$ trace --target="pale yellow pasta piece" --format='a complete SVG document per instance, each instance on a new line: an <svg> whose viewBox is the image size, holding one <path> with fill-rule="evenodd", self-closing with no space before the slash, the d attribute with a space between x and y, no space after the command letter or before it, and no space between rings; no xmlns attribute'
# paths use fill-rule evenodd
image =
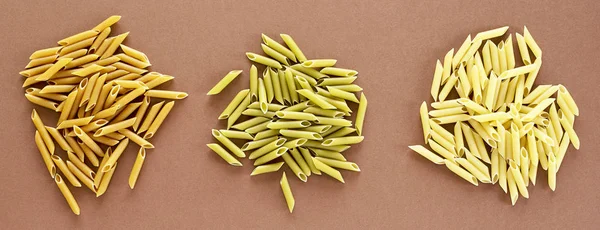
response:
<svg viewBox="0 0 600 230"><path fill-rule="evenodd" d="M43 122L35 109L32 112L31 118L34 125L36 129L39 133L40 138L42 139L46 149L47 149L51 156L52 155L54 154L55 146L53 141Z"/></svg>
<svg viewBox="0 0 600 230"><path fill-rule="evenodd" d="M458 81L458 77L453 73L448 79L447 81L440 92L438 96L440 102L443 102L446 98L452 89L456 84Z"/></svg>
<svg viewBox="0 0 600 230"><path fill-rule="evenodd" d="M470 174L474 176L480 181L484 183L491 183L491 181L489 177L489 175L487 175L482 172L467 160L463 158L455 158L455 161L464 168L468 170Z"/></svg>
<svg viewBox="0 0 600 230"><path fill-rule="evenodd" d="M342 78L325 78L319 79L318 86L325 86L344 85L351 84L358 78L356 77L344 77Z"/></svg>
<svg viewBox="0 0 600 230"><path fill-rule="evenodd" d="M562 112L564 111L559 111L559 115L558 113L560 123L565 132L569 137L570 141L576 149L580 149L580 142L578 136L574 130L573 125L568 119L564 113Z"/></svg>
<svg viewBox="0 0 600 230"><path fill-rule="evenodd" d="M541 59L542 57L542 51L535 40L534 40L532 36L528 30L526 26L524 26L524 32L523 36L526 43L531 51L537 59Z"/></svg>
<svg viewBox="0 0 600 230"><path fill-rule="evenodd" d="M146 90L142 87L138 88L137 88L124 95L120 98L115 101L113 107L122 108L129 103L134 100L138 97L142 95L143 95ZM180 94L175 94L175 96L179 95ZM186 94L185 94L186 96L188 95Z"/></svg>
<svg viewBox="0 0 600 230"><path fill-rule="evenodd" d="M460 177L467 181L476 186L478 186L478 182L476 177L472 175L467 171L461 168L455 163L452 161L446 159L445 158L444 163L448 169Z"/></svg>
<svg viewBox="0 0 600 230"><path fill-rule="evenodd" d="M522 60L525 65L528 65L532 63L530 57L528 48L526 42L524 38L521 34L517 33L516 34L515 36L516 38L519 50Z"/></svg>
<svg viewBox="0 0 600 230"><path fill-rule="evenodd" d="M469 48L471 44L472 40L471 39L471 35L468 35L468 36L456 52L453 58L452 62L452 66L453 68L457 66L460 62L460 61L465 54Z"/></svg>
<svg viewBox="0 0 600 230"><path fill-rule="evenodd" d="M512 205L514 206L517 201L519 196L518 193L519 193L518 188L516 184L515 179L516 176L512 174L512 171L514 170L508 169L506 173L508 187L509 193L511 200Z"/></svg>
<svg viewBox="0 0 600 230"><path fill-rule="evenodd" d="M519 169L518 164L515 163L514 159L511 159L507 162L509 162L509 167L511 172L513 176L514 181L521 195L526 198L529 198L529 194L525 183L522 175Z"/></svg>
<svg viewBox="0 0 600 230"><path fill-rule="evenodd" d="M218 130L214 129L212 131L212 135L226 147L231 151L237 156L240 157L244 157L246 156L244 152L226 137L219 132Z"/></svg>
<svg viewBox="0 0 600 230"><path fill-rule="evenodd" d="M64 47L60 46L56 46L58 47L55 47L43 49L38 50L32 53L29 58L30 60L45 57L55 55L59 53L59 51Z"/></svg>
<svg viewBox="0 0 600 230"><path fill-rule="evenodd" d="M33 103L49 109L53 110L53 111L57 109L59 105L58 103L46 99L30 94L25 94L25 96L29 101Z"/></svg>
<svg viewBox="0 0 600 230"><path fill-rule="evenodd" d="M103 171L105 173L109 171L115 164L116 166L117 161L120 157L127 147L129 143L129 139L125 139L119 143L115 149L110 155L110 156L99 170L99 171Z"/></svg>
<svg viewBox="0 0 600 230"><path fill-rule="evenodd" d="M279 132L282 136L296 138L304 138L310 140L322 140L323 138L321 135L315 132L311 132L294 130L282 129L283 130L279 130Z"/></svg>
<svg viewBox="0 0 600 230"><path fill-rule="evenodd" d="M409 148L418 153L422 156L434 163L439 165L444 164L444 159L440 157L436 154L428 150L422 146L420 145L412 145L414 146L409 146Z"/></svg>
<svg viewBox="0 0 600 230"><path fill-rule="evenodd" d="M559 85L558 92L559 90L558 97L564 98L563 99L567 106L566 106L569 110L571 112L576 116L579 116L579 109L573 98L566 88L562 85Z"/></svg>
<svg viewBox="0 0 600 230"><path fill-rule="evenodd" d="M548 155L548 184L551 190L554 191L555 191L556 187L556 174L558 169L556 160L554 154L550 153Z"/></svg>
<svg viewBox="0 0 600 230"><path fill-rule="evenodd" d="M501 41L498 45L498 58L500 66L500 73L504 74L507 70L508 69L507 64L507 62L505 52L505 47L504 41Z"/></svg>
<svg viewBox="0 0 600 230"><path fill-rule="evenodd" d="M99 34L100 31L90 30L89 30L71 36L58 41L58 44L62 46L67 46L78 42L89 38L94 37Z"/></svg>
<svg viewBox="0 0 600 230"><path fill-rule="evenodd" d="M183 92L172 91L162 90L148 90L145 94L145 96L152 97L168 99L183 99L187 97L188 95L187 93Z"/></svg>
<svg viewBox="0 0 600 230"><path fill-rule="evenodd" d="M481 46L482 42L482 40L473 40L470 45L469 48L464 54L460 60L460 64L466 63L468 60L472 58L476 51L477 52ZM458 66L458 63L457 64Z"/></svg>
<svg viewBox="0 0 600 230"><path fill-rule="evenodd" d="M65 58L59 60L46 70L40 75L36 78L37 80L44 81L51 79L59 70L63 69L66 65L72 61L74 60L70 58Z"/></svg>
<svg viewBox="0 0 600 230"><path fill-rule="evenodd" d="M69 145L64 138L56 128L45 126L45 127L48 132L60 147L65 151L70 151L72 152L73 150Z"/></svg>
<svg viewBox="0 0 600 230"><path fill-rule="evenodd" d="M74 119L70 119L62 121L57 127L57 129L62 129L71 128L75 125L76 126L84 126L89 124L94 118L94 116L90 116L88 117L78 118Z"/></svg>
<svg viewBox="0 0 600 230"><path fill-rule="evenodd" d="M495 112L497 113L493 113L483 114L479 115L471 116L471 119L473 119L479 122L489 122L498 120L500 121L504 121L512 119L511 115L505 112Z"/></svg>

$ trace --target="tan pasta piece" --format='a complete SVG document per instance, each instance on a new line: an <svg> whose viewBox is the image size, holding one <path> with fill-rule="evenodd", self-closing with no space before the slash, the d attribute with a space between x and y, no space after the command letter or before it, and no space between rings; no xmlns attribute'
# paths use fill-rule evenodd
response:
<svg viewBox="0 0 600 230"><path fill-rule="evenodd" d="M47 169L75 214L79 215L80 211L73 195L63 180L63 177L76 188L84 185L99 197L106 192L119 160L130 140L141 146L136 162L130 174L129 185L132 189L136 183L147 149L154 148L152 144L131 130L146 131L145 137L150 138L155 134L174 105L172 101L163 106L164 102L154 106L152 112L146 113L151 104L151 97L171 99L184 99L188 94L184 92L165 90L150 90L175 78L171 76L147 70L151 65L147 55L122 43L130 32L111 37L112 25L119 21L121 16L116 15L108 18L93 28L59 40L59 46L36 51L30 56L30 60L19 74L25 77L23 87L35 84L41 85L25 89L25 97L32 103L59 113L55 126L46 126L35 109L32 113L31 118L36 129L35 141ZM55 144L65 151L69 160L62 160L60 151L55 153ZM251 135L245 139L255 138Z"/></svg>

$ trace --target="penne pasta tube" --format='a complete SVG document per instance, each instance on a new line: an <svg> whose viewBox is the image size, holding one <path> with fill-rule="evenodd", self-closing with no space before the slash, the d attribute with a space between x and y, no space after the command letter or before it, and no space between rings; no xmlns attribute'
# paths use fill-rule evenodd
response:
<svg viewBox="0 0 600 230"><path fill-rule="evenodd" d="M312 172L310 168L305 159L297 148L292 148L294 149L290 149L289 152L292 156L294 159L294 160L298 165L302 171L306 176L310 176Z"/></svg>
<svg viewBox="0 0 600 230"><path fill-rule="evenodd" d="M514 159L511 159L508 161L510 170L513 176L514 181L521 195L526 198L529 198L529 196L527 188L523 179L523 177L519 169L517 164L515 163Z"/></svg>
<svg viewBox="0 0 600 230"><path fill-rule="evenodd" d="M279 130L266 130L255 134L254 139L254 141L261 140L275 136L277 136L279 134Z"/></svg>
<svg viewBox="0 0 600 230"><path fill-rule="evenodd" d="M147 110L149 106L151 101L150 97L144 97L143 101L142 99L142 103L138 108L135 117L136 118L134 123L132 126L134 131L138 131L137 130L141 124Z"/></svg>
<svg viewBox="0 0 600 230"><path fill-rule="evenodd" d="M163 106L158 114L154 119L152 123L146 132L145 136L144 134L144 139L148 139L152 138L166 118L170 112L175 103L176 102L172 101Z"/></svg>
<svg viewBox="0 0 600 230"><path fill-rule="evenodd" d="M260 124L249 128L245 130L244 131L251 134L255 134L259 132L264 131L268 129L267 126L269 123L270 122L265 122Z"/></svg>
<svg viewBox="0 0 600 230"><path fill-rule="evenodd" d="M536 117L540 115L543 111L555 101L556 100L552 98L550 99L546 99L541 102L537 105L529 112L524 116L520 119L523 121L527 122L531 121Z"/></svg>
<svg viewBox="0 0 600 230"><path fill-rule="evenodd" d="M32 53L29 58L30 60L49 56L58 54L59 52L63 47L62 46L59 46L55 47L43 49L38 50Z"/></svg>
<svg viewBox="0 0 600 230"><path fill-rule="evenodd" d="M38 66L19 72L19 74L28 78L25 80L33 79L31 80L36 80L39 76L53 66L55 65L53 64L46 64ZM43 80L38 80L41 81Z"/></svg>
<svg viewBox="0 0 600 230"><path fill-rule="evenodd" d="M468 161L466 159L462 158L455 158L455 161L464 168L467 169L470 174L474 176L480 181L484 183L491 183L491 181L488 175L485 174L480 171Z"/></svg>
<svg viewBox="0 0 600 230"><path fill-rule="evenodd" d="M25 94L25 97L31 102L38 105L52 110L56 110L58 108L59 104L55 102L30 94Z"/></svg>
<svg viewBox="0 0 600 230"><path fill-rule="evenodd" d="M274 112L279 111L285 108L286 108L286 106L277 104L273 104L267 103L267 110L270 111ZM259 102L255 102L251 104L246 108L251 109L260 109L260 104Z"/></svg>
<svg viewBox="0 0 600 230"><path fill-rule="evenodd" d="M477 40L483 41L481 40L486 40L494 38L499 37L505 34L509 27L507 26L503 26L505 27L500 27L495 29L484 31L477 34L473 39L473 41L479 41Z"/></svg>
<svg viewBox="0 0 600 230"><path fill-rule="evenodd" d="M338 60L332 59L314 59L310 60L307 60L303 62L302 61L302 66L310 68L316 68L331 67L335 65L337 61Z"/></svg>
<svg viewBox="0 0 600 230"><path fill-rule="evenodd" d="M163 90L148 90L145 94L145 96L152 97L168 99L183 99L187 97L189 95L188 94L184 92L180 92Z"/></svg>
<svg viewBox="0 0 600 230"><path fill-rule="evenodd" d="M330 77L325 74L324 74L313 68L306 67L301 64L291 65L290 71L296 76L299 76L303 78L308 81L311 86L316 86L317 84L317 80L315 79L321 79L328 78ZM349 81L353 81L355 80L351 80Z"/></svg>
<svg viewBox="0 0 600 230"><path fill-rule="evenodd" d="M276 149L256 159L253 164L255 166L262 165L271 161L279 157L285 153L288 149L285 147L280 147Z"/></svg>
<svg viewBox="0 0 600 230"><path fill-rule="evenodd" d="M318 121L318 119L315 115L308 113L303 112L285 111L279 111L275 112L275 114L277 117L282 119L299 120Z"/></svg>
<svg viewBox="0 0 600 230"><path fill-rule="evenodd" d="M122 129L117 131L122 134L137 144L141 147L149 149L155 147L151 143L139 136L132 131L128 129Z"/></svg>
<svg viewBox="0 0 600 230"><path fill-rule="evenodd" d="M412 145L414 146L409 146L409 148L418 153L422 156L434 163L439 165L444 164L444 159L440 157L436 154L428 150L422 146L420 145Z"/></svg>
<svg viewBox="0 0 600 230"><path fill-rule="evenodd" d="M537 59L541 59L542 55L542 52L540 48L537 44L537 43L533 38L528 30L526 26L524 26L524 34L523 36L526 43L529 48L534 55Z"/></svg>
<svg viewBox="0 0 600 230"><path fill-rule="evenodd" d="M36 59L31 60L25 67L26 69L43 65L47 64L52 63L58 58L58 55L52 55L50 56L44 57Z"/></svg>
<svg viewBox="0 0 600 230"><path fill-rule="evenodd" d="M108 28L116 23L120 20L121 16L119 15L114 15L109 17L99 24L92 29L93 30L98 32L102 31L107 28Z"/></svg>
<svg viewBox="0 0 600 230"><path fill-rule="evenodd" d="M272 129L290 129L305 128L310 126L311 124L310 122L306 121L299 120L297 121L282 121L272 122L272 121L267 124L267 128Z"/></svg>
<svg viewBox="0 0 600 230"><path fill-rule="evenodd" d="M254 137L250 134L242 131L226 130L222 129L218 131L224 136L228 138L235 139L254 140Z"/></svg>
<svg viewBox="0 0 600 230"><path fill-rule="evenodd" d="M357 130L353 128L347 127L341 127L341 128L335 131L336 132L329 133L326 137L328 138L343 137L356 132Z"/></svg>
<svg viewBox="0 0 600 230"><path fill-rule="evenodd" d="M91 191L96 192L92 179L91 179L72 163L71 161L67 160L66 163L68 168L72 173L72 174L78 178L81 183L90 189Z"/></svg>
<svg viewBox="0 0 600 230"><path fill-rule="evenodd" d="M212 135L220 142L232 152L237 156L242 158L246 156L244 152L226 137L219 132L218 130L214 129L212 131Z"/></svg>
<svg viewBox="0 0 600 230"><path fill-rule="evenodd" d="M437 117L441 117L467 113L467 109L464 107L455 107L451 108L438 110L433 110L428 113L430 115L428 116Z"/></svg>
<svg viewBox="0 0 600 230"><path fill-rule="evenodd" d="M512 205L514 206L514 205L518 199L519 196L518 195L519 192L515 181L515 177L512 173L512 169L508 169L506 175L507 173L507 180L508 188L511 200Z"/></svg>
<svg viewBox="0 0 600 230"><path fill-rule="evenodd" d="M479 122L483 122L500 121L506 121L512 119L511 115L505 112L497 112L495 113L482 114L480 115L471 116L471 119L475 120Z"/></svg>
<svg viewBox="0 0 600 230"><path fill-rule="evenodd" d="M75 199L70 191L60 175L56 175L54 179L55 182L63 195L69 206L74 214L79 215L80 215L80 209Z"/></svg>
<svg viewBox="0 0 600 230"><path fill-rule="evenodd" d="M72 152L73 150L69 145L67 142L57 129L52 127L46 126L45 127L47 131L50 135L56 142L64 151L70 151Z"/></svg>
<svg viewBox="0 0 600 230"><path fill-rule="evenodd" d="M40 137L43 142L45 147L48 151L50 155L54 155L55 146L49 133L45 127L46 127L35 109L32 112L31 118L34 125L39 134ZM37 140L36 138L36 142L37 144ZM39 144L38 147L39 149Z"/></svg>
<svg viewBox="0 0 600 230"><path fill-rule="evenodd" d="M334 178L343 183L345 183L343 178L340 172L337 170L326 164L315 158L312 159L312 160L315 166L319 171L323 172L328 175Z"/></svg>
<svg viewBox="0 0 600 230"><path fill-rule="evenodd" d="M240 74L244 71L241 70L232 70L211 89L207 94L208 95L214 95L219 93Z"/></svg>
<svg viewBox="0 0 600 230"><path fill-rule="evenodd" d="M90 98L86 107L85 111L88 112L93 110L96 105L98 101L98 97L99 97L101 91L106 79L106 74L104 74L99 77L98 78L94 84L94 87L90 96Z"/></svg>
<svg viewBox="0 0 600 230"><path fill-rule="evenodd" d="M461 168L455 163L452 161L446 159L445 158L444 163L448 169L460 177L476 186L478 186L478 182L476 177L472 175L467 171Z"/></svg>
<svg viewBox="0 0 600 230"><path fill-rule="evenodd" d="M334 88L332 88L328 86L327 88L329 92L330 92L332 96L357 103L359 103L359 101L353 93L347 92Z"/></svg>
<svg viewBox="0 0 600 230"><path fill-rule="evenodd" d="M38 92L41 94L62 93L67 93L72 91L76 86L74 85L47 85Z"/></svg>
<svg viewBox="0 0 600 230"><path fill-rule="evenodd" d="M130 174L128 182L131 189L134 189L135 185L137 181L146 156L146 152L144 148L140 148Z"/></svg>
<svg viewBox="0 0 600 230"><path fill-rule="evenodd" d="M115 164L109 171L105 172L99 185L96 192L96 197L98 197L104 194L106 191L109 185L115 170L117 166L117 163L115 163Z"/></svg>
<svg viewBox="0 0 600 230"><path fill-rule="evenodd" d="M290 212L291 213L292 213L295 205L295 200L292 193L289 183L286 176L285 172L284 171L282 177L280 181L280 185L282 189L283 194L286 201L286 203Z"/></svg>
<svg viewBox="0 0 600 230"><path fill-rule="evenodd" d="M459 115L454 115L442 117L432 118L431 120L440 125L445 124L454 123L462 121L466 121L470 119L470 116L465 114L457 114Z"/></svg>
<svg viewBox="0 0 600 230"><path fill-rule="evenodd" d="M62 129L71 128L74 126L84 126L90 124L90 122L96 117L92 116L87 117L65 120L60 123L57 127L56 129Z"/></svg>
<svg viewBox="0 0 600 230"><path fill-rule="evenodd" d="M270 71L269 69L265 69L263 76L265 88L266 98L267 96L267 101L269 104L270 105L276 105L274 104L270 104L273 100L275 98L275 94L274 90L273 81L269 72Z"/></svg>
<svg viewBox="0 0 600 230"><path fill-rule="evenodd" d="M507 168L506 161L499 153L498 155L498 159L499 157L497 164L498 162L498 181L499 185L506 194L508 191L507 176L508 178L507 172Z"/></svg>
<svg viewBox="0 0 600 230"><path fill-rule="evenodd" d="M246 52L246 57L247 55L248 59L254 62L261 64L278 69L281 69L282 67L280 63L273 59L260 55L250 52Z"/></svg>
<svg viewBox="0 0 600 230"><path fill-rule="evenodd" d="M261 35L264 44L276 51L287 57L289 59L295 62L297 61L294 52L273 40L273 39L264 34ZM288 41L292 41L288 34L288 36ZM284 37L283 35L282 38Z"/></svg>
<svg viewBox="0 0 600 230"><path fill-rule="evenodd" d="M35 136L35 141L36 145L49 172L51 177L54 178L56 173L56 167L50 157L54 155L49 152L41 136L39 131L36 131Z"/></svg>
<svg viewBox="0 0 600 230"><path fill-rule="evenodd" d="M559 115L558 113L560 123L568 136L575 149L579 149L580 147L580 142L578 136L574 130L573 128L573 124L569 121L562 111L559 111Z"/></svg>
<svg viewBox="0 0 600 230"><path fill-rule="evenodd" d="M289 59L284 55L280 53L275 50L264 44L261 44L261 47L264 53L268 55L270 57L276 60L282 64L289 66L290 64Z"/></svg>
<svg viewBox="0 0 600 230"><path fill-rule="evenodd" d="M135 117L130 119L112 124L102 127L96 130L93 135L94 137L98 137L106 135L106 134L115 132L121 129L123 129L131 127L135 123L136 119Z"/></svg>
<svg viewBox="0 0 600 230"><path fill-rule="evenodd" d="M128 104L135 99L145 93L145 89L140 87L141 88L137 88L128 93L124 95L119 99L117 99L113 106L115 106L119 108L121 108ZM153 96L148 96L151 97Z"/></svg>
<svg viewBox="0 0 600 230"><path fill-rule="evenodd" d="M559 146L558 146L556 154L554 154L556 159L556 171L558 171L559 170L563 160L565 156L570 142L570 137L569 139L568 133L564 133L564 135L561 140ZM550 153L546 155L549 155L555 152L548 152Z"/></svg>
<svg viewBox="0 0 600 230"><path fill-rule="evenodd" d="M495 149L492 151L491 158L491 179L492 184L495 184L499 179L499 162L501 157L499 154L497 149ZM479 168L481 172L481 170L479 167L478 170Z"/></svg>
<svg viewBox="0 0 600 230"><path fill-rule="evenodd" d="M457 67L460 62L460 61L465 54L469 48L472 42L471 37L471 35L469 35L462 44L456 52L453 58L452 63L452 68Z"/></svg>
<svg viewBox="0 0 600 230"><path fill-rule="evenodd" d="M82 142L79 139L77 143L84 153L85 156L94 167L98 167L99 163L99 161L95 153L87 146Z"/></svg>
<svg viewBox="0 0 600 230"><path fill-rule="evenodd" d="M562 85L558 85L558 97L561 97L567 106L566 106L569 110L571 112L576 116L579 116L579 109L573 98L566 88Z"/></svg>
<svg viewBox="0 0 600 230"><path fill-rule="evenodd" d="M299 97L297 92L296 91L295 82L290 68L287 68L284 72L285 81L288 89L288 93L289 93L292 104L297 104L299 101ZM283 86L281 87L286 87L284 86Z"/></svg>
<svg viewBox="0 0 600 230"><path fill-rule="evenodd" d="M307 181L307 177L294 160L287 151L281 155L281 157L285 163L294 173L301 181L305 182Z"/></svg>
<svg viewBox="0 0 600 230"><path fill-rule="evenodd" d="M501 41L498 45L498 58L500 66L500 73L504 74L507 70L507 68L508 70L507 63L505 52L505 47L504 41Z"/></svg>
<svg viewBox="0 0 600 230"><path fill-rule="evenodd" d="M249 175L253 176L267 173L276 172L283 166L284 162L277 162L279 163L274 163L270 164L262 165L255 167L251 174Z"/></svg>
<svg viewBox="0 0 600 230"><path fill-rule="evenodd" d="M324 100L316 95L315 93L310 91L311 90L304 89L303 89L295 91L299 94L305 97L313 103L323 109L336 109L336 107L332 105L325 100Z"/></svg>
<svg viewBox="0 0 600 230"><path fill-rule="evenodd" d="M323 138L321 135L315 132L311 132L294 130L282 129L283 130L279 130L279 132L282 136L296 138L304 138L310 140L322 140ZM343 144L338 144L341 145Z"/></svg>
<svg viewBox="0 0 600 230"><path fill-rule="evenodd" d="M358 73L357 71L349 69L338 68L334 67L326 67L320 70L320 72L324 74L329 75L344 77L353 77L357 75Z"/></svg>
<svg viewBox="0 0 600 230"><path fill-rule="evenodd" d="M530 166L529 155L527 151L524 147L521 147L520 154L520 159L521 163L520 168L522 176L526 186L530 185L529 184L529 168Z"/></svg>
<svg viewBox="0 0 600 230"><path fill-rule="evenodd" d="M280 147L285 143L286 143L286 139L284 138L280 138L269 142L264 143L261 147L256 150L252 151L248 157L251 160L256 159ZM253 146L249 146L251 145L247 143L241 148L244 150L248 150L252 147L255 147ZM297 146L292 146L295 147Z"/></svg>
<svg viewBox="0 0 600 230"><path fill-rule="evenodd" d="M175 78L171 76L164 75L157 78L146 83L146 87L147 85L148 89L152 89L156 87L173 79Z"/></svg>
<svg viewBox="0 0 600 230"><path fill-rule="evenodd" d="M241 150L246 151L247 151L260 148L278 139L278 137L274 136L270 136L272 137L267 137L262 139L254 140L255 141L246 142L241 148Z"/></svg>
<svg viewBox="0 0 600 230"><path fill-rule="evenodd" d="M550 153L549 155L548 153L548 184L551 190L554 191L555 191L556 187L556 174L558 169L557 168L557 163L554 154Z"/></svg>
<svg viewBox="0 0 600 230"><path fill-rule="evenodd" d="M164 105L164 101L160 101L162 102L157 103L151 107L147 114L145 116L144 121L141 125L139 129L137 130L137 134L147 131L150 126L160 111L163 105Z"/></svg>
<svg viewBox="0 0 600 230"><path fill-rule="evenodd" d="M81 187L81 183L79 181L72 173L68 168L68 167L64 161L57 155L52 155L51 158L54 163L58 169L62 172L65 177L74 187ZM56 174L56 176L61 176L57 174Z"/></svg>
<svg viewBox="0 0 600 230"><path fill-rule="evenodd" d="M325 78L319 79L317 86L326 86L345 85L351 84L358 78L356 77L345 77L343 78Z"/></svg>
<svg viewBox="0 0 600 230"><path fill-rule="evenodd" d="M118 144L120 142L117 140L113 139L106 136L102 136L96 137L93 136L93 133L89 133L88 135L95 141L98 143L103 144L109 146L114 146Z"/></svg>
<svg viewBox="0 0 600 230"><path fill-rule="evenodd" d="M290 35L284 34L280 34L280 36L289 48L293 55L294 56L295 56L298 62L303 62L307 60L305 56L296 43ZM288 55L290 55L289 52Z"/></svg>

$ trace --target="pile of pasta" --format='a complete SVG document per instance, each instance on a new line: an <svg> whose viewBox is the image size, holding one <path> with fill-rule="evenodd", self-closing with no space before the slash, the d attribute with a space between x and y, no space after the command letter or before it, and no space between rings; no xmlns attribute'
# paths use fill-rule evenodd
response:
<svg viewBox="0 0 600 230"><path fill-rule="evenodd" d="M41 154L46 167L74 213L80 215L80 209L75 199L64 181L63 177L74 187L85 186L98 197L106 192L120 157L130 142L136 143L140 148L129 178L129 185L133 190L146 156L146 149L155 148L148 140L153 137L174 106L174 100L186 98L188 93L153 89L158 86L173 79L173 77L155 72L148 72L147 68L151 65L145 54L122 44L129 32L109 38L111 26L120 20L121 16L112 16L92 29L74 35L58 41L59 46L35 51L30 57L30 61L20 74L26 78L23 87L40 85L40 88L32 87L26 89L25 97L31 102L60 114L55 127L45 124L34 108L31 118L36 129L35 142ZM61 157L55 150L55 144L67 153ZM151 105L152 98L160 101Z"/></svg>
<svg viewBox="0 0 600 230"><path fill-rule="evenodd" d="M265 66L261 79L255 65L251 66L249 76L250 88L239 91L217 119L227 120L227 129L213 129L212 134L225 148L215 142L207 146L232 166L242 166L241 162L233 156L244 158L247 152L255 167L251 176L278 171L283 165L287 165L297 178L304 182L312 175L324 173L344 183L344 179L338 169L360 172L358 164L347 161L343 153L353 145L362 142L364 138L362 133L367 104L366 96L362 92L359 100L354 93L363 91L361 87L352 83L357 79L358 71L334 67L337 61L333 59L319 59L307 60L291 36L284 34L280 35L287 47L263 34L261 48L267 56L249 52L245 53L251 61ZM243 70L232 70L209 91L208 95L218 94L232 81L241 74ZM280 184L290 212L294 209L295 202L284 171ZM348 103L358 104L354 125L346 117L352 113ZM229 139L236 139L245 141L241 148Z"/></svg>
<svg viewBox="0 0 600 230"><path fill-rule="evenodd" d="M528 188L529 182L535 185L539 165L547 171L549 187L554 191L556 187L556 176L570 144L579 150L580 144L579 139L573 128L574 118L579 115L579 110L571 95L563 85L543 85L533 86L542 64L542 51L525 26L523 35L516 33L516 39L523 66L516 67L512 36L496 44L490 40L503 36L509 27L503 27L479 33L472 40L470 34L455 53L453 48L446 55L443 62L437 61L431 90L431 94L435 102L431 103L433 110L429 111L425 101L421 106L420 111L425 143L431 147L431 151L420 145L408 146L414 151L436 164L444 164L452 172L476 186L479 182L497 184L509 195L513 206L521 193L524 198L529 198ZM457 99L447 99L453 89L458 95ZM442 125L448 125L450 129L446 130Z"/></svg>

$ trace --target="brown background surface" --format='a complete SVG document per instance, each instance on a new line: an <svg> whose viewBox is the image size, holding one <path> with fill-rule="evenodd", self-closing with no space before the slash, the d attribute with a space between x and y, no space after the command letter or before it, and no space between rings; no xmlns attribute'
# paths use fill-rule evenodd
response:
<svg viewBox="0 0 600 230"><path fill-rule="evenodd" d="M184 229L260 228L265 229L348 229L533 228L563 229L578 228L597 228L600 223L599 142L596 137L600 128L597 120L600 53L598 39L600 2L596 1L557 1L551 4L534 1L507 2L461 1L410 2L402 1L185 1L12 1L2 0L0 4L0 68L3 80L0 89L1 120L0 209L0 229L56 228L125 229L173 228ZM423 143L418 111L421 102L430 98L429 89L436 59L441 58L449 49L458 47L467 35L505 25L511 26L510 33L520 32L526 24L544 51L544 61L537 84L565 84L581 107L581 115L575 125L583 145L579 151L570 148L559 173L557 191L553 193L547 186L546 177L540 173L537 186L530 186L530 200L520 198L515 208L499 187L486 184L475 187L455 176L444 167L434 165L409 150L406 145ZM128 189L127 178L135 157L134 147L124 154L107 193L98 199L86 189L73 190L82 211L81 217L73 215L47 173L33 141L34 129L29 118L32 108L39 109L45 122L51 123L58 115L31 105L23 96L22 79L18 74L34 50L55 45L59 39L90 28L114 13L124 16L113 31L132 31L125 44L146 52L153 64L153 70L173 75L177 78L165 88L190 92L190 97L177 103L169 118L152 140L156 148L150 151L135 190ZM234 94L248 84L246 51L260 52L261 32L278 39L279 32L291 34L309 58L336 58L339 66L353 68L360 72L358 83L364 88L370 103L366 122L365 141L347 152L347 157L361 166L362 173L343 172L347 184L341 184L328 177L310 177L308 184L290 178L297 205L293 214L289 214L279 187L279 173L250 178L250 161L244 160L245 168L229 167L204 145L213 141L209 129L225 125L215 119ZM245 73L220 95L209 97L204 94L230 69L244 69Z"/></svg>

